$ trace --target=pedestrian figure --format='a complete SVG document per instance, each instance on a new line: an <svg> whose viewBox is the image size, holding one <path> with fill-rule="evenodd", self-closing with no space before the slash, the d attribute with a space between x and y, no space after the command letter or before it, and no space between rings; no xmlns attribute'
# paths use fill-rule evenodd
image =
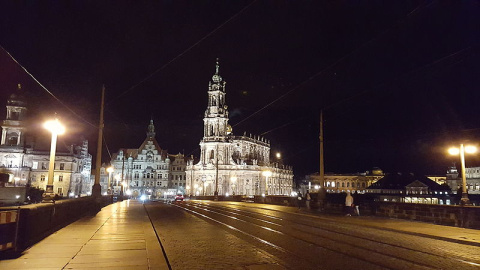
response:
<svg viewBox="0 0 480 270"><path fill-rule="evenodd" d="M347 214L345 215L350 216L352 216L353 208L354 207L353 202L353 198L350 193L351 192L347 192L346 200L345 201L345 205Z"/></svg>
<svg viewBox="0 0 480 270"><path fill-rule="evenodd" d="M355 205L355 212L357 216L360 216L359 207L359 205Z"/></svg>
<svg viewBox="0 0 480 270"><path fill-rule="evenodd" d="M311 197L309 191L307 190L305 198L306 198L306 205L307 209L311 209L310 208Z"/></svg>
<svg viewBox="0 0 480 270"><path fill-rule="evenodd" d="M297 204L299 210L301 206L302 196L300 192L296 193L298 194L297 197Z"/></svg>

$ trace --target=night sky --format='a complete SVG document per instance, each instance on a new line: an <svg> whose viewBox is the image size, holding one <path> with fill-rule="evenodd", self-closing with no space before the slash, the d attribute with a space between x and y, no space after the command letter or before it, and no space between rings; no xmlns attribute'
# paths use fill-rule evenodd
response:
<svg viewBox="0 0 480 270"><path fill-rule="evenodd" d="M293 165L296 179L319 170L319 113L324 108L325 127L325 163L327 172L344 173L364 172L378 166L386 172L411 172L442 175L457 158L447 156L446 147L461 141L480 142L480 3L476 1L251 1L86 1L0 1L0 45L21 63L30 73L63 103L53 98L22 70L4 50L0 50L0 99L3 107L9 95L20 82L28 95L31 116L39 121L57 112L69 131L60 144L73 143L83 136L90 140L90 153L95 157L97 125L102 84L106 86L105 141L112 154L120 148L138 148L143 141L149 120L154 119L159 145L171 153L199 156L198 144L203 135L203 115L207 105L208 83L215 71L215 59L220 58L220 74L227 83L227 102L234 134L241 135L245 132L263 136L271 141L272 152L281 151L284 163ZM466 166L480 166L480 157L468 156ZM48 139L48 135L38 127L37 135ZM108 152L104 149L104 161L108 162ZM1 109L0 117L5 120L5 109Z"/></svg>

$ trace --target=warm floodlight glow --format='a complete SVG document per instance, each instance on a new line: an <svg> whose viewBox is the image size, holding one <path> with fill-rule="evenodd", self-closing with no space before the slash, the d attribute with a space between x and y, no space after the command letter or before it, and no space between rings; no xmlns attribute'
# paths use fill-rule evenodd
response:
<svg viewBox="0 0 480 270"><path fill-rule="evenodd" d="M60 135L64 133L65 131L65 127L57 120L59 119L54 119L56 120L51 120L44 123L44 127L52 133L58 134Z"/></svg>
<svg viewBox="0 0 480 270"><path fill-rule="evenodd" d="M187 185L186 188L188 190L190 190L190 186Z"/></svg>
<svg viewBox="0 0 480 270"><path fill-rule="evenodd" d="M279 152L276 153L276 158L279 159L281 158L281 153Z"/></svg>
<svg viewBox="0 0 480 270"><path fill-rule="evenodd" d="M198 184L195 184L194 187L196 189L199 187Z"/></svg>
<svg viewBox="0 0 480 270"><path fill-rule="evenodd" d="M231 182L234 182L232 183L236 182L237 178L238 177L233 176L235 177L231 177Z"/></svg>
<svg viewBox="0 0 480 270"><path fill-rule="evenodd" d="M270 177L272 174L272 172L270 171L263 171L262 174L263 176Z"/></svg>
<svg viewBox="0 0 480 270"><path fill-rule="evenodd" d="M131 190L127 190L126 193L129 197L132 193Z"/></svg>
<svg viewBox="0 0 480 270"><path fill-rule="evenodd" d="M109 167L106 169L108 173L112 173L114 171L113 167Z"/></svg>
<svg viewBox="0 0 480 270"><path fill-rule="evenodd" d="M460 153L460 149L458 148L453 147L448 149L449 154L454 155L458 155Z"/></svg>
<svg viewBox="0 0 480 270"><path fill-rule="evenodd" d="M468 145L470 146L465 146L465 152L468 153L473 153L477 152L477 148L474 146Z"/></svg>

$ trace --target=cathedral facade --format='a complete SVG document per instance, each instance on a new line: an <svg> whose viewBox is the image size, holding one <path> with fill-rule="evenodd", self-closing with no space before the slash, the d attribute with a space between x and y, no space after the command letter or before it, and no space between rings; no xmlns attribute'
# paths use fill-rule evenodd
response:
<svg viewBox="0 0 480 270"><path fill-rule="evenodd" d="M27 111L27 103L19 83L17 91L11 95L7 101L7 108L6 118L2 123L2 132L0 148L0 173L8 174L10 179L6 186L30 186L39 188L45 190L48 182L48 176L50 153L48 150L43 150L35 149L27 139L26 134L35 134L28 122ZM54 192L60 197L86 195L91 192L91 167L92 157L88 152L88 141L83 141L81 145L75 146L71 145L67 151L59 149L56 153L54 167Z"/></svg>
<svg viewBox="0 0 480 270"><path fill-rule="evenodd" d="M232 127L228 124L229 118L228 108L226 104L226 83L219 74L219 65L217 60L215 73L208 85L208 102L204 117L204 133L203 138L200 142L200 159L198 163L189 160L186 167L186 183L187 195L244 195L248 196L261 195L291 195L293 188L293 172L291 167L286 166L271 162L270 157L270 142L264 138L248 135L235 136L232 131Z"/></svg>

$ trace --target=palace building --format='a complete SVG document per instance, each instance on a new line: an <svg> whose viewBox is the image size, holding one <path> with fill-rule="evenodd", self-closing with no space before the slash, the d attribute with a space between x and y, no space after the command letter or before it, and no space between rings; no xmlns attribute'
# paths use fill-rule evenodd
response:
<svg viewBox="0 0 480 270"><path fill-rule="evenodd" d="M167 193L169 181L171 161L167 152L160 147L155 137L156 134L153 120L150 120L148 127L146 139L138 149L120 149L118 153L113 154L111 162L113 169L112 183L116 191L119 182L127 188L126 193L135 197L142 195L146 195L151 198L162 197Z"/></svg>
<svg viewBox="0 0 480 270"><path fill-rule="evenodd" d="M2 132L0 148L0 173L4 173L9 175L10 179L6 186L30 186L39 188L45 190L48 180L48 169L50 157L49 145L43 149L38 149L33 146L33 136L36 132L28 120L27 113L27 103L20 83L15 93L11 94L7 102L6 110L7 108L6 118L2 123ZM60 143L55 156L54 171L54 192L60 197L86 195L91 192L91 167L92 157L88 152L88 141L84 140L81 145L75 146L63 147ZM30 140L25 136L30 133Z"/></svg>
<svg viewBox="0 0 480 270"><path fill-rule="evenodd" d="M192 160L187 161L186 174L187 195L244 195L248 196L259 195L291 195L293 188L293 172L291 167L271 162L270 157L270 142L259 136L247 136L245 132L241 137L233 134L232 127L228 124L229 118L228 108L226 104L226 83L219 74L219 64L217 60L215 73L209 83L208 90L208 102L204 117L204 131L203 138L200 142L200 158L197 164Z"/></svg>

